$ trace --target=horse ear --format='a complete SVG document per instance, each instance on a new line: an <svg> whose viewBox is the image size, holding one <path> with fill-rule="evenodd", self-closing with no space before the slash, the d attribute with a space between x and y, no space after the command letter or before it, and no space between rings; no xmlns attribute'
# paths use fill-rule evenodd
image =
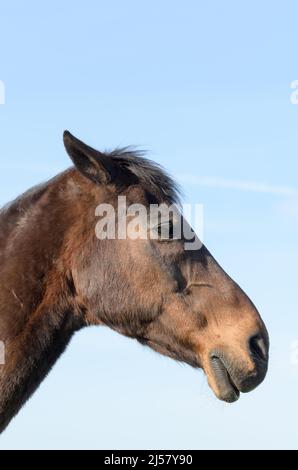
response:
<svg viewBox="0 0 298 470"><path fill-rule="evenodd" d="M63 135L64 144L67 152L78 171L86 177L97 184L108 184L116 177L116 166L111 158L106 155L90 147L72 135L69 131L65 131Z"/></svg>

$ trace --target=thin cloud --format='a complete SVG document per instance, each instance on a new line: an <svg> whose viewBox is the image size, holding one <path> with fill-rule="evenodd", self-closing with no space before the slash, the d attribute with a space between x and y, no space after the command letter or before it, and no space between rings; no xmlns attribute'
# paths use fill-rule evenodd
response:
<svg viewBox="0 0 298 470"><path fill-rule="evenodd" d="M284 200L277 206L279 211L280 212L286 216L291 219L298 219L298 197L294 197L286 200Z"/></svg>
<svg viewBox="0 0 298 470"><path fill-rule="evenodd" d="M185 184L192 184L201 186L235 190L242 191L257 193L261 193L274 195L291 196L298 196L298 188L287 186L272 185L265 183L260 182L243 180L233 179L229 179L217 177L200 177L188 174L184 174L179 177L180 181Z"/></svg>

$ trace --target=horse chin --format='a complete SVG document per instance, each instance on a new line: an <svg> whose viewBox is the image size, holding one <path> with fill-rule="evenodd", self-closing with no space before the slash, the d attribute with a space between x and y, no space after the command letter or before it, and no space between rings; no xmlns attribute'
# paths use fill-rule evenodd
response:
<svg viewBox="0 0 298 470"><path fill-rule="evenodd" d="M211 369L210 373L212 374L211 381L209 377L209 383L215 394L217 398L228 403L234 402L238 400L240 395L240 392L235 384L232 379L226 367L220 358L214 356L211 360Z"/></svg>

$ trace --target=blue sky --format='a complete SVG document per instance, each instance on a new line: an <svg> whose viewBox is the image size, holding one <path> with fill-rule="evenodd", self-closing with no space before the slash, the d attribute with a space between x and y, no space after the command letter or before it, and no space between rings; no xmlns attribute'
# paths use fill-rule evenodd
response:
<svg viewBox="0 0 298 470"><path fill-rule="evenodd" d="M185 202L203 203L205 212L205 243L224 268L244 289L254 301L267 325L271 339L271 359L269 373L263 385L231 406L214 399L202 373L164 358L105 328L91 328L76 335L68 349L35 394L0 438L0 448L287 448L297 448L298 390L298 366L291 361L291 345L298 340L297 289L298 241L298 105L291 104L291 82L298 78L297 61L297 2L175 1L119 1L49 2L1 0L0 77L6 88L5 104L0 106L0 204L5 203L29 187L54 175L70 165L62 144L62 131L67 128L92 145L102 148L133 144L149 150L151 156L166 167L181 183L185 193Z"/></svg>

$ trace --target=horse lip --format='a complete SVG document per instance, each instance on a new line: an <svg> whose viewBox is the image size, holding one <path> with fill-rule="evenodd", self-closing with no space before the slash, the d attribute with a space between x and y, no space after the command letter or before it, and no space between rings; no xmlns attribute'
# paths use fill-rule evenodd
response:
<svg viewBox="0 0 298 470"><path fill-rule="evenodd" d="M241 393L233 381L227 367L221 359L215 355L211 355L211 366L216 379L217 384L219 391L218 398L229 403L236 401L239 397Z"/></svg>

